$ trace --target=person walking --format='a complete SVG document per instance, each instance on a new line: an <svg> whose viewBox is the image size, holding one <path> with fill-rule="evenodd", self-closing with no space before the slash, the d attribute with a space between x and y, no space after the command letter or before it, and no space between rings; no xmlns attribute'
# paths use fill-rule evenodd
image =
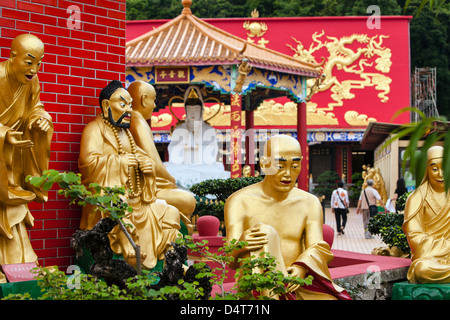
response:
<svg viewBox="0 0 450 320"><path fill-rule="evenodd" d="M395 189L394 196L392 200L395 201L395 207L397 214L400 210L401 211L399 207L400 207L398 201L400 197L407 193L407 189L405 185L405 181L403 178L399 178L397 181L397 188Z"/></svg>
<svg viewBox="0 0 450 320"><path fill-rule="evenodd" d="M331 198L331 204L332 212L335 214L336 224L338 235L345 234L344 229L347 221L347 217L349 200L347 190L343 189L344 183L340 180L337 185L339 187L333 191ZM342 225L341 222L341 216L342 218Z"/></svg>
<svg viewBox="0 0 450 320"><path fill-rule="evenodd" d="M377 205L377 200L382 203L381 197L378 192L373 186L374 181L371 179L367 179L367 188L362 190L360 196L357 207L356 213L358 214L362 213L363 221L363 225L365 233L365 238L370 239L374 238L368 230L368 227L370 216L371 218L369 206ZM385 210L386 208L384 204L382 204Z"/></svg>

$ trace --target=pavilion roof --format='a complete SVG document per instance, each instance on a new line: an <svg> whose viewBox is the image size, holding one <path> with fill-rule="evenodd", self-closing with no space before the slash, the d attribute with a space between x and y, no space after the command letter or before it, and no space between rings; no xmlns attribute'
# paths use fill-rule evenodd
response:
<svg viewBox="0 0 450 320"><path fill-rule="evenodd" d="M168 22L126 43L126 66L131 67L159 66L194 65L235 65L240 63L243 59L247 59L250 66L281 72L311 77L318 77L320 72L316 65L301 61L285 54L277 52L249 42L222 30L203 21L193 15L190 8L190 1L182 1L185 7L179 16Z"/></svg>

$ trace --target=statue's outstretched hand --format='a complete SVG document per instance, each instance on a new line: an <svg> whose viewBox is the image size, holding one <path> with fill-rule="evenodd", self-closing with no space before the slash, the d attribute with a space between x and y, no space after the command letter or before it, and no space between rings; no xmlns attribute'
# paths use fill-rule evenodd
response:
<svg viewBox="0 0 450 320"><path fill-rule="evenodd" d="M19 139L23 132L15 131L8 131L6 134L6 141L14 147L22 149L30 148L34 145L32 141L30 140L21 140Z"/></svg>

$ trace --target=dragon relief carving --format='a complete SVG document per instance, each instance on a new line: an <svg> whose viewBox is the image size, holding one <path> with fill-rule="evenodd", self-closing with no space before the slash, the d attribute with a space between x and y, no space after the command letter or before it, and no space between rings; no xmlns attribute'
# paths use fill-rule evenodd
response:
<svg viewBox="0 0 450 320"><path fill-rule="evenodd" d="M316 79L308 79L308 96L315 93L330 90L330 96L333 101L328 103L327 107L319 109L325 111L331 111L336 107L340 107L344 105L344 100L355 98L355 91L367 87L374 87L378 92L378 97L383 104L389 100L390 86L392 79L384 74L389 73L392 63L391 59L392 55L391 50L383 46L383 40L390 37L386 35L377 35L370 37L365 34L354 34L350 36L344 36L339 38L330 36L325 36L323 29L322 32L315 32L312 36L312 42L308 50L301 42L294 38L292 39L298 44L295 48L287 44L294 52L294 57L307 62L316 64L316 57L323 56L323 49L327 49L328 57L322 67L323 76L318 86ZM336 76L342 69L349 77ZM357 47L353 44L356 42L361 45ZM355 75L360 77L355 79ZM370 71L366 70L370 67Z"/></svg>

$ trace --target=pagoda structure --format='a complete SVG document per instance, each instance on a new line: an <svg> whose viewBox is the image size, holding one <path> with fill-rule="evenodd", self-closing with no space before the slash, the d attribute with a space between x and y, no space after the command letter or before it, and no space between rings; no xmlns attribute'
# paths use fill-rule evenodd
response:
<svg viewBox="0 0 450 320"><path fill-rule="evenodd" d="M214 101L229 105L231 109L231 177L240 177L242 168L241 159L242 129L245 129L245 149L247 155L254 154L253 123L253 111L265 100L280 97L287 97L297 104L297 136L302 148L304 163L308 163L306 120L306 102L307 91L306 80L321 77L320 65L305 62L240 38L209 24L193 15L190 8L192 0L182 0L183 9L180 15L166 23L126 43L126 78L127 84L137 80L145 81L153 85L157 93L157 104L159 108L169 105L177 99L181 100L188 86L195 85L200 86L205 101ZM308 179L308 167L303 166L298 186L307 191ZM254 174L254 164L250 156L246 156L246 162ZM245 128L242 127L241 111L245 111Z"/></svg>

